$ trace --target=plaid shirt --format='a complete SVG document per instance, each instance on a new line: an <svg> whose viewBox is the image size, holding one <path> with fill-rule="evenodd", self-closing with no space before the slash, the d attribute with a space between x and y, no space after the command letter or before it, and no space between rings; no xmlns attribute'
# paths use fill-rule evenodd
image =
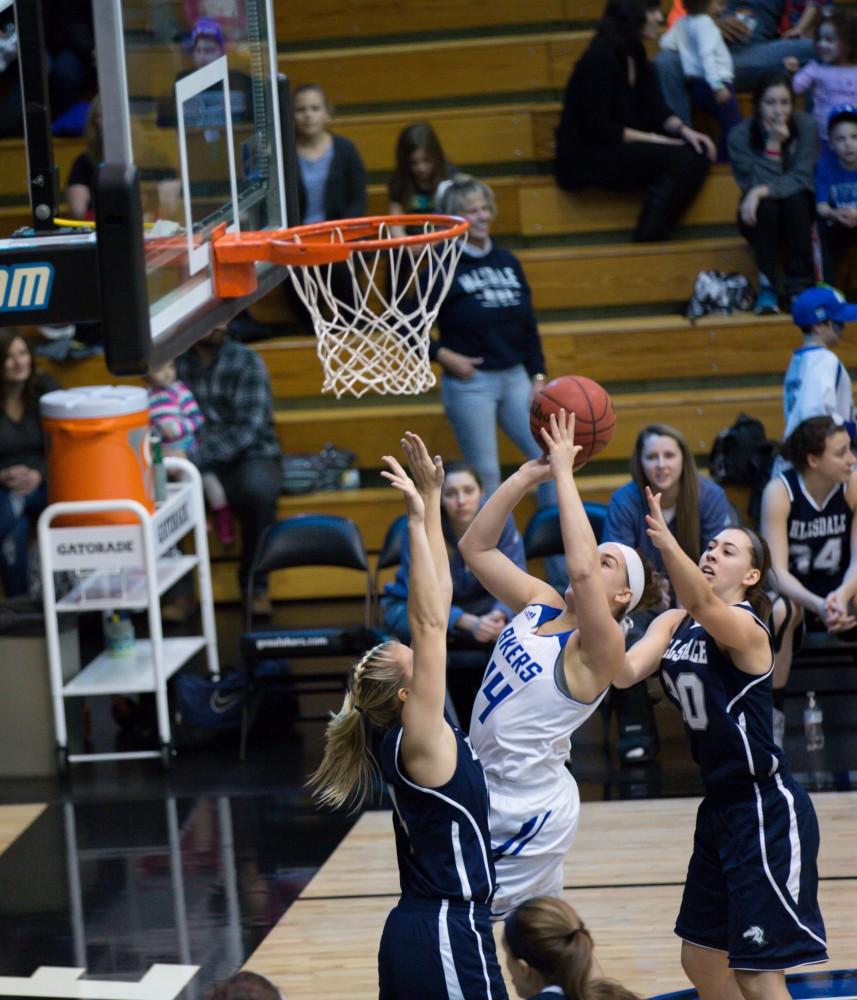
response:
<svg viewBox="0 0 857 1000"><path fill-rule="evenodd" d="M204 366L196 351L189 351L176 360L177 374L195 396L206 420L198 435L198 442L188 455L202 469L250 458L280 458L280 447L273 427L272 400L269 378L264 362L258 354L242 344L227 337L209 367Z"/></svg>

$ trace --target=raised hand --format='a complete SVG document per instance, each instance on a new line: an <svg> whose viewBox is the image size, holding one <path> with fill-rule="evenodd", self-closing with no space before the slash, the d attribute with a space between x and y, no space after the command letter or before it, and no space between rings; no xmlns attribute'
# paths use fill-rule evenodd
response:
<svg viewBox="0 0 857 1000"><path fill-rule="evenodd" d="M425 504L423 498L412 479L408 475L396 458L390 455L384 455L381 460L389 466L389 470L382 470L381 475L389 481L392 486L400 491L403 495L409 516L421 519L425 518Z"/></svg>
<svg viewBox="0 0 857 1000"><path fill-rule="evenodd" d="M649 514L646 515L647 533L652 542L661 551L675 541L675 540L663 516L661 508L661 493L654 494L650 488L645 486L645 497L649 507Z"/></svg>
<svg viewBox="0 0 857 1000"><path fill-rule="evenodd" d="M549 427L541 427L541 435L549 456L550 466L554 479L565 470L572 472L577 455L582 451L582 447L574 444L575 415L560 408L558 415L551 413L549 419Z"/></svg>
<svg viewBox="0 0 857 1000"><path fill-rule="evenodd" d="M424 496L440 491L443 485L444 477L444 470L440 455L431 456L421 438L412 432L406 431L401 443L406 456L411 475L418 491Z"/></svg>

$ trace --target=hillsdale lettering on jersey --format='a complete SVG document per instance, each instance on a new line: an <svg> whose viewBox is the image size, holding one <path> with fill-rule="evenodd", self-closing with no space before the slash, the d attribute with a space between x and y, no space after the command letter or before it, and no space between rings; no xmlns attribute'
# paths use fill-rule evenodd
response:
<svg viewBox="0 0 857 1000"><path fill-rule="evenodd" d="M847 529L845 513L817 517L810 520L793 520L789 526L789 539L798 540L811 538L826 537L844 534Z"/></svg>

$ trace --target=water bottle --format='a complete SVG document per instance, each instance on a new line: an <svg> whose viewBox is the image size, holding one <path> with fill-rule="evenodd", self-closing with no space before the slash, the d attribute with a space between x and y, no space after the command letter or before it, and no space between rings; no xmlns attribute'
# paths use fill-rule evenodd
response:
<svg viewBox="0 0 857 1000"><path fill-rule="evenodd" d="M811 691L807 695L807 706L804 711L804 722L806 749L811 752L820 750L824 748L823 713L816 701L815 692Z"/></svg>
<svg viewBox="0 0 857 1000"><path fill-rule="evenodd" d="M116 612L105 612L103 620L103 629L106 654L112 658L120 658L133 657L135 653L135 632L132 620L128 614Z"/></svg>
<svg viewBox="0 0 857 1000"><path fill-rule="evenodd" d="M167 475L162 456L161 438L157 431L153 429L150 433L152 460L154 480L155 503L163 503L167 498Z"/></svg>

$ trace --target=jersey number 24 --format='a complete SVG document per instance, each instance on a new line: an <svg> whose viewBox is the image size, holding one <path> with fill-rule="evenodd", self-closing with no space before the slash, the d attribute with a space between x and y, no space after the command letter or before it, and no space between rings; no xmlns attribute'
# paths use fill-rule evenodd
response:
<svg viewBox="0 0 857 1000"><path fill-rule="evenodd" d="M811 546L801 544L792 544L789 548L789 555L797 573L801 575L806 575L812 570L833 574L840 568L842 557L842 540L839 536L828 539L813 559Z"/></svg>

